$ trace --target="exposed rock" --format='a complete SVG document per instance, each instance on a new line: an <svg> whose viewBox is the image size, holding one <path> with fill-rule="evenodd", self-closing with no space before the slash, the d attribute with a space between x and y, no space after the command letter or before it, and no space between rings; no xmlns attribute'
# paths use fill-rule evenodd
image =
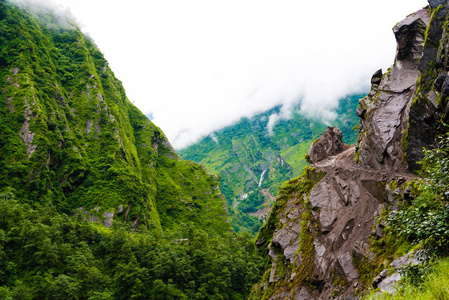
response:
<svg viewBox="0 0 449 300"><path fill-rule="evenodd" d="M378 288L379 288L381 292L388 292L386 293L392 294L395 292L397 284L401 280L401 276L399 273L395 273L387 277L381 282L378 284Z"/></svg>
<svg viewBox="0 0 449 300"><path fill-rule="evenodd" d="M386 292L390 294L394 293L402 277L399 271L402 267L407 266L412 266L420 264L419 256L421 255L421 251L416 253L409 253L393 261L390 265L391 269L390 271L387 269L382 271L379 275L374 278L373 283L373 287L378 287L382 293Z"/></svg>
<svg viewBox="0 0 449 300"><path fill-rule="evenodd" d="M345 277L348 282L350 282L360 277L359 276L357 272L357 271L354 267L352 261L352 257L350 253L348 252L344 252L346 253L341 254L337 260L336 262L338 267L337 266L337 270L340 267L344 274L340 274Z"/></svg>
<svg viewBox="0 0 449 300"><path fill-rule="evenodd" d="M88 120L87 122L86 131L88 136L91 130L92 124L93 126L93 122L92 120Z"/></svg>
<svg viewBox="0 0 449 300"><path fill-rule="evenodd" d="M372 84L371 91L368 96L360 101L360 107L357 112L360 117L359 136L356 144L360 163L364 168L381 169L391 171L406 170L408 166L404 160L404 150L403 146L405 137L402 133L408 128L408 116L413 97L416 90L416 83L420 73L417 68L419 61L423 54L424 39L426 27L430 17L427 10L423 9L411 15L401 22L397 24L393 30L398 44L397 49L397 54L394 66L388 73L384 75L380 83ZM377 71L374 76L379 76Z"/></svg>
<svg viewBox="0 0 449 300"><path fill-rule="evenodd" d="M396 63L400 61L412 61L416 63L423 55L424 37L425 30L430 19L430 17L427 9L423 9L413 14L412 14L402 21L397 24L393 29L397 43Z"/></svg>
<svg viewBox="0 0 449 300"><path fill-rule="evenodd" d="M104 226L109 228L110 227L112 226L112 221L114 216L114 212L112 211L110 212L104 212L103 216L104 218L104 223L103 221Z"/></svg>
<svg viewBox="0 0 449 300"><path fill-rule="evenodd" d="M442 123L449 121L449 34L442 26L448 10L448 1L429 1L432 8L442 4L446 6L433 15L432 22L427 8L410 15L393 29L398 44L395 64L384 75L380 69L373 76L371 81L372 87L368 96L360 100L357 113L360 118L359 135L355 148L347 148L341 141L341 131L331 127L312 145L308 153L314 172L308 171L303 182L312 181L314 185L305 192L301 184L277 200L276 214L272 213L267 223L272 224L273 242L281 248L272 262L271 276L277 283L266 289L266 298L275 299L281 295L286 299L354 299L358 297L357 290L368 288L357 268L368 263L379 264L375 255L370 249L370 241L383 236L384 222L376 220L385 208L397 209L398 200L413 197L410 182L415 176L409 172L416 169L424 147L432 147ZM420 263L417 257L409 254L392 262L390 266L375 277L373 285L388 293L394 292L396 283L401 279L398 270L404 265ZM299 246L299 255L292 257L292 252L284 250L298 242L290 222L298 222L302 225L299 240L306 239L313 248L304 250ZM284 265L281 269L278 264L285 261L286 253L294 265ZM319 171L326 174L317 181L313 181ZM266 235L262 246L269 242L270 237ZM287 289L297 292L284 294ZM304 199L303 203L292 200ZM296 210L292 210L292 205L297 205ZM304 290L308 293L300 297Z"/></svg>
<svg viewBox="0 0 449 300"><path fill-rule="evenodd" d="M445 4L446 0L429 0L429 3L432 8L436 8L441 5Z"/></svg>
<svg viewBox="0 0 449 300"><path fill-rule="evenodd" d="M35 133L30 130L30 123L32 113L30 104L28 102L26 98L25 99L25 107L24 112L25 120L20 131L19 135L21 139L22 139L26 146L27 158L29 160L31 155L36 151L37 146L33 144L33 141Z"/></svg>
<svg viewBox="0 0 449 300"><path fill-rule="evenodd" d="M341 152L347 148L342 141L342 133L340 129L336 127L329 127L322 136L312 144L310 149L308 155L312 163L315 163L322 160L327 158L327 157L335 155Z"/></svg>
<svg viewBox="0 0 449 300"><path fill-rule="evenodd" d="M376 85L378 86L381 82L383 73L382 74L382 69L380 69L374 73L371 79L371 83L373 86Z"/></svg>
<svg viewBox="0 0 449 300"><path fill-rule="evenodd" d="M307 300L311 299L312 296L311 295L307 290L307 288L303 287L305 288L302 288L298 295L296 295L294 299L297 300Z"/></svg>

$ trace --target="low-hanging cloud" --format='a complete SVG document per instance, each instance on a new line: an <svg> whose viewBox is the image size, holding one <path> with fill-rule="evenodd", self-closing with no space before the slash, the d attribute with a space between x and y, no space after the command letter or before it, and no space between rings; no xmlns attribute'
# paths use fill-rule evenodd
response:
<svg viewBox="0 0 449 300"><path fill-rule="evenodd" d="M58 22L58 26L72 28L74 24L78 24L77 20L71 12L69 8L61 5L49 0L6 0L20 7L25 7L30 10L39 18L42 13L46 14L50 12L54 16L56 17Z"/></svg>
<svg viewBox="0 0 449 300"><path fill-rule="evenodd" d="M199 0L147 1L132 0L126 5L117 0L54 0L57 4L67 5L84 26L84 30L92 36L104 53L116 75L123 82L129 98L146 114L151 114L155 124L162 128L174 146L179 149L243 117L249 117L281 104L281 112L270 119L272 126L278 120L289 117L290 108L300 101L303 113L332 122L339 99L349 94L363 92L369 89L371 75L379 68L387 69L393 62L395 51L395 41L391 28L407 15L426 5L427 0L385 0L371 1L349 0L323 0L319 2L290 0L274 1L255 0L241 1L236 0L220 1Z"/></svg>

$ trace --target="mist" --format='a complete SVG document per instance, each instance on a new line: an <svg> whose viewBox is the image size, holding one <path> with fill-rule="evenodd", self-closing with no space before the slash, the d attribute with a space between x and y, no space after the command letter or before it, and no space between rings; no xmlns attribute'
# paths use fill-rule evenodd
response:
<svg viewBox="0 0 449 300"><path fill-rule="evenodd" d="M64 28L74 28L74 24L75 25L79 24L77 20L73 15L68 7L61 5L59 5L51 1L45 0L5 0L16 5L20 7L24 7L29 10L39 18L44 14L48 14L49 12L56 17L57 25Z"/></svg>
<svg viewBox="0 0 449 300"><path fill-rule="evenodd" d="M408 15L427 5L425 0L391 0L368 1L345 0L341 1L323 0L318 2L290 0L282 1L197 1L143 1L131 0L127 2L112 0L55 0L50 7L68 7L78 20L83 31L91 36L104 54L115 74L123 83L129 99L147 115L151 115L153 122L163 130L175 148L180 149L213 132L237 121L243 117L249 117L281 104L281 113L270 116L267 134L273 134L271 130L279 119L289 118L291 107L301 101L301 112L332 124L339 98L355 93L368 92L371 75L381 67L385 71L393 63L396 47L392 27ZM47 1L32 1L40 4Z"/></svg>

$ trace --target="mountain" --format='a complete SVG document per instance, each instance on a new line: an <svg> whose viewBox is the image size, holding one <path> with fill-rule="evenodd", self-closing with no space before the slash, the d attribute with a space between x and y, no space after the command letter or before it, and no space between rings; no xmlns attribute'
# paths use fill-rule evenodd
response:
<svg viewBox="0 0 449 300"><path fill-rule="evenodd" d="M380 69L372 76L370 93L358 103L357 113L360 118L359 131L355 146L349 147L342 142L342 132L337 128L331 127L313 144L308 153L311 162L302 175L287 182L281 187L270 215L258 234L256 243L266 259L265 273L262 280L254 289L250 299L354 299L363 297L368 291L394 293L398 282L405 273L418 287L429 274L428 260L447 256L447 193L448 182L444 174L447 170L447 142L448 100L447 53L449 36L446 29L449 7L449 2L443 1L429 1L430 6L410 15L393 28L398 45L394 65L384 73ZM431 177L426 182L416 175L424 165L423 174ZM434 290L448 295L437 285ZM434 150L422 151L423 147L430 149L440 145ZM438 142L441 134L445 137Z"/></svg>
<svg viewBox="0 0 449 300"><path fill-rule="evenodd" d="M270 206L278 191L279 186L288 179L298 176L307 164L305 156L313 141L325 131L329 124L319 119L302 114L299 104L292 108L291 118L280 118L281 110L280 105L251 118L243 118L233 125L214 132L193 145L179 151L183 159L191 160L204 165L209 172L219 176L222 191L230 208L231 223L236 231L246 230L256 235L262 223L261 216L266 215L267 210L266 206ZM332 125L339 126L344 133L346 143L353 144L356 139L356 132L352 130L358 121L356 110L359 101L364 95L351 95L340 100L339 105L335 112L337 116ZM277 119L273 126L272 119Z"/></svg>
<svg viewBox="0 0 449 300"><path fill-rule="evenodd" d="M0 0L0 207L0 299L18 299L244 299L260 274L259 258L247 235L238 236L232 231L224 197L220 191L218 176L211 175L199 164L182 160L172 147L162 131L149 120L128 100L121 82L117 79L100 51L91 39L85 36L71 19L47 8L31 5L16 5Z"/></svg>
<svg viewBox="0 0 449 300"><path fill-rule="evenodd" d="M223 231L230 230L224 197L220 194L218 178L208 175L203 167L180 159L161 130L150 121L127 99L124 88L114 75L103 56L93 42L87 38L72 24L66 24L41 12L47 19L33 19L27 12L3 3L2 11L0 80L2 87L0 116L2 120L1 125L0 191L11 190L19 198L30 203L39 202L52 205L67 213L95 211L98 218L117 219L133 225L172 227L177 223L188 220Z"/></svg>

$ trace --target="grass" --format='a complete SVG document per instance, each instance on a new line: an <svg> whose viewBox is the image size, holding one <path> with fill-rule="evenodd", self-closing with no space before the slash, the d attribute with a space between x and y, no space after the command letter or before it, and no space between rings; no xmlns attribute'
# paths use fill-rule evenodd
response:
<svg viewBox="0 0 449 300"><path fill-rule="evenodd" d="M449 258L434 261L433 272L427 275L422 284L418 287L406 281L404 284L399 286L396 294L392 295L384 294L377 295L373 292L372 294L365 297L364 299L375 300L408 300L412 299L421 300L444 300L449 299Z"/></svg>
<svg viewBox="0 0 449 300"><path fill-rule="evenodd" d="M293 169L293 177L296 177L300 175L302 171L309 163L305 160L304 156L308 151L310 147L311 141L305 141L289 148L283 150L279 153L285 160Z"/></svg>

